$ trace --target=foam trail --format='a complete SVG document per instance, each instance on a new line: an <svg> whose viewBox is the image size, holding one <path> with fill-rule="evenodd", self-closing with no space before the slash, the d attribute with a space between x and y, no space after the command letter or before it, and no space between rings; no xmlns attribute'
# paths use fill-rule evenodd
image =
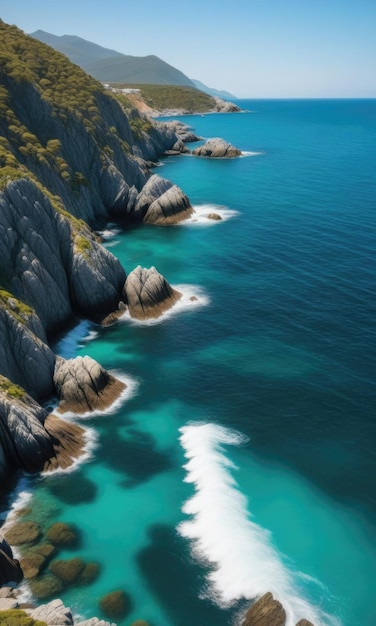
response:
<svg viewBox="0 0 376 626"><path fill-rule="evenodd" d="M195 484L195 495L184 504L183 512L192 518L183 522L177 527L181 535L191 540L194 556L212 565L213 569L208 577L208 594L220 606L229 606L241 599L253 600L269 591L282 603L287 615L286 626L293 626L304 617L317 626L340 625L338 621L313 607L298 593L296 575L285 566L279 553L272 545L271 534L251 520L247 508L247 500L239 490L230 470L237 469L223 452L223 445L240 445L247 439L238 432L210 423L201 424L193 423L180 429L181 434L180 441L188 461L184 466L187 473L185 481Z"/></svg>
<svg viewBox="0 0 376 626"><path fill-rule="evenodd" d="M224 221L231 219L239 214L237 210L230 209L225 206L213 204L204 204L202 205L194 205L194 213L186 219L176 224L177 227L182 226L214 226ZM221 219L219 221L207 218L210 213L215 213L219 215Z"/></svg>

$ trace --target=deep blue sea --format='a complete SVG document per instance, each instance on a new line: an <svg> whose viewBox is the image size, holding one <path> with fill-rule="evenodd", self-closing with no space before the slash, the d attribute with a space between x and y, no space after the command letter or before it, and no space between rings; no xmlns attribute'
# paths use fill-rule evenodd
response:
<svg viewBox="0 0 376 626"><path fill-rule="evenodd" d="M79 526L83 538L77 554L102 566L101 575L93 585L64 592L62 598L78 615L99 615L98 597L115 589L123 589L132 597L132 611L118 626L128 626L136 619L146 619L151 626L238 626L250 600L270 590L285 605L290 626L304 616L318 626L374 626L376 619L374 592L376 573L376 422L375 418L376 256L376 100L238 101L246 113L181 117L202 137L222 137L247 153L233 160L212 160L183 155L165 158L155 172L181 186L195 207L198 219L170 228L143 226L116 233L105 242L129 272L137 265L156 268L186 296L182 304L156 323L133 323L128 318L104 330L83 322L57 345L64 356L88 354L128 381L128 396L114 412L80 421L90 429L91 449L88 460L72 472L31 480L31 507L45 524L61 519ZM208 212L218 212L224 219L214 223L204 218Z"/></svg>

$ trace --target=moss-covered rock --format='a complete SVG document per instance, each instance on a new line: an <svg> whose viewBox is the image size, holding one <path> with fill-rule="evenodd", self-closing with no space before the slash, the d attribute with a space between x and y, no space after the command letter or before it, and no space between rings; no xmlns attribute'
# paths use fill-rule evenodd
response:
<svg viewBox="0 0 376 626"><path fill-rule="evenodd" d="M85 567L85 563L82 559L78 558L73 558L68 560L56 560L51 563L49 567L50 571L56 576L65 584L71 584L75 582L79 577L83 571Z"/></svg>
<svg viewBox="0 0 376 626"><path fill-rule="evenodd" d="M140 619L142 620L137 620L133 622L132 622L130 626L149 626L149 623L147 621Z"/></svg>
<svg viewBox="0 0 376 626"><path fill-rule="evenodd" d="M34 579L29 580L29 585L32 593L34 597L40 600L44 600L50 598L59 594L63 589L63 585L60 579L55 576L51 574L46 574L42 576Z"/></svg>
<svg viewBox="0 0 376 626"><path fill-rule="evenodd" d="M42 532L40 526L36 522L30 521L25 521L21 522L17 522L4 532L5 539L12 545L32 544L36 543L41 536Z"/></svg>
<svg viewBox="0 0 376 626"><path fill-rule="evenodd" d="M73 547L77 544L79 540L79 536L76 530L71 526L65 523L61 522L57 522L52 525L47 531L46 536L49 541L56 546Z"/></svg>
<svg viewBox="0 0 376 626"><path fill-rule="evenodd" d="M130 596L122 590L117 590L107 594L103 596L99 603L99 607L105 616L111 619L120 619L126 616L130 611L132 607L132 602Z"/></svg>
<svg viewBox="0 0 376 626"><path fill-rule="evenodd" d="M76 580L76 584L81 585L86 585L92 583L98 576L100 572L100 568L99 563L91 562L86 564L77 581Z"/></svg>

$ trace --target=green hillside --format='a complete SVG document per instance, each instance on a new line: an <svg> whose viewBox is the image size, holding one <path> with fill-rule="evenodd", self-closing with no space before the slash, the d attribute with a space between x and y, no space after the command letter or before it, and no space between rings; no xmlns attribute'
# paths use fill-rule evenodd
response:
<svg viewBox="0 0 376 626"><path fill-rule="evenodd" d="M215 109L215 102L213 98L207 94L195 88L187 86L140 84L134 83L120 84L116 83L111 86L118 89L125 88L139 89L142 98L146 104L154 110L163 111L169 109L183 110L187 112L198 112L198 113L210 111Z"/></svg>
<svg viewBox="0 0 376 626"><path fill-rule="evenodd" d="M171 85L183 85L194 87L193 83L184 73L165 62L155 55L140 57L122 54L98 45L76 36L66 35L59 37L39 30L34 32L31 36L61 52L95 78L103 82L145 83Z"/></svg>

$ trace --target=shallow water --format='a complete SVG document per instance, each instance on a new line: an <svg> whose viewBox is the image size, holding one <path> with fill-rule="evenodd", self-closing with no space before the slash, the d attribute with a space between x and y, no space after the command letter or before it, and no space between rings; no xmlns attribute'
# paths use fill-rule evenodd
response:
<svg viewBox="0 0 376 626"><path fill-rule="evenodd" d="M119 587L132 595L133 609L119 625L123 626L143 617L153 626L222 626L239 623L239 617L253 596L270 590L285 603L290 626L304 616L319 624L374 625L373 583L376 574L375 511L375 278L375 179L376 101L259 101L242 103L252 112L235 115L192 116L184 118L202 137L221 136L251 154L236 160L214 161L187 156L169 157L156 173L179 183L197 208L198 219L172 228L143 227L116 234L105 242L129 272L137 265L157 267L170 283L188 295L182 306L157 324L141 324L125 319L106 330L83 324L60 343L58 350L66 356L90 354L107 368L132 378L131 394L115 413L87 419L82 423L94 431L92 459L69 474L32 480L32 506L46 524L57 518L77 525L82 533L79 555L102 564L101 576L93 585L64 592L62 599L80 615L99 615L98 597ZM223 215L222 222L205 222L204 215L212 210Z"/></svg>

